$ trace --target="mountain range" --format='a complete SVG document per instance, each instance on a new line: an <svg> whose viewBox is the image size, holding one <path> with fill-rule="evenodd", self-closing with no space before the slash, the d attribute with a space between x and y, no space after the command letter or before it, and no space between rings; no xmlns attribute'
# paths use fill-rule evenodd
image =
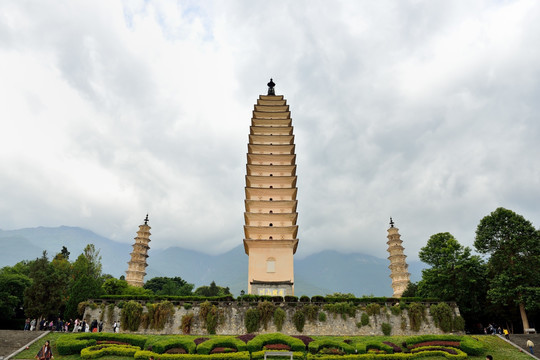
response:
<svg viewBox="0 0 540 360"><path fill-rule="evenodd" d="M295 259L295 295L324 295L337 292L354 294L358 296L391 296L392 292L389 265L388 260L361 253L340 253L329 249L300 259ZM88 243L94 244L100 251L103 272L118 277L125 274L132 249L130 245L114 241L83 228L61 226L56 228L44 227L29 228L14 230L0 230L0 267L11 265L23 260L31 260L41 256L42 252L46 249L50 259L65 246L70 252L70 260L74 261ZM178 247L172 247L164 249L150 249L149 254L146 280L158 276L179 276L196 286L209 285L212 281L221 286L228 286L233 294L238 295L241 290L247 290L247 279L248 259L242 244L221 255L211 255ZM418 281L421 277L421 270L426 266L418 261L408 261L412 281Z"/></svg>

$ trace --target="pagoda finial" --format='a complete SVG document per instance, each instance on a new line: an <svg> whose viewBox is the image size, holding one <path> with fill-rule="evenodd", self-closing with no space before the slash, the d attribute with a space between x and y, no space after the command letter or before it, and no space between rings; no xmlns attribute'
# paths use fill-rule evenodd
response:
<svg viewBox="0 0 540 360"><path fill-rule="evenodd" d="M146 218L144 220L144 225L147 225L148 221L149 221L148 214L146 214Z"/></svg>
<svg viewBox="0 0 540 360"><path fill-rule="evenodd" d="M390 225L393 229L394 226L394 223L392 217L390 217Z"/></svg>
<svg viewBox="0 0 540 360"><path fill-rule="evenodd" d="M276 84L274 83L272 78L271 78L269 83L267 84L268 86L268 94L266 95L275 95L275 91L274 88Z"/></svg>

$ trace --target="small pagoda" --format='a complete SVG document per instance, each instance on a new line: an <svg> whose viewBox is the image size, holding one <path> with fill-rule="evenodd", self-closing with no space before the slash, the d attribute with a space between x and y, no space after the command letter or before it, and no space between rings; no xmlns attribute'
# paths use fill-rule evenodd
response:
<svg viewBox="0 0 540 360"><path fill-rule="evenodd" d="M137 237L134 238L135 242L133 245L133 250L131 254L131 259L128 263L128 269L126 272L126 280L129 285L140 287L144 286L144 277L146 274L145 270L147 266L147 262L150 238L151 233L150 232L151 227L148 224L149 219L147 214L143 224L139 226L139 230L137 233Z"/></svg>
<svg viewBox="0 0 540 360"><path fill-rule="evenodd" d="M406 256L404 253L404 248L402 245L403 242L400 238L399 229L395 227L392 218L390 218L390 227L388 230L387 242L390 262L389 268L391 272L390 276L392 280L393 297L400 298L410 282L410 274L408 271L408 265L406 262Z"/></svg>

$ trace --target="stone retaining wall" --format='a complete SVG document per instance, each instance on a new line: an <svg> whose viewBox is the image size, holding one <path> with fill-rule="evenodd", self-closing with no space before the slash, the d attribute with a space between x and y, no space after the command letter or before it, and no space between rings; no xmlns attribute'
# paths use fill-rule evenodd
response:
<svg viewBox="0 0 540 360"><path fill-rule="evenodd" d="M354 318L348 317L344 318L340 315L335 315L324 310L319 311L326 313L326 320L311 322L306 319L306 323L302 332L298 332L292 320L295 312L302 307L301 303L292 305L284 303L280 303L275 306L280 306L286 313L286 319L281 332L290 335L324 335L347 336L370 335L383 335L381 327L382 323L389 323L392 328L392 335L444 334L434 324L427 305L425 310L426 318L422 322L421 329L417 332L411 330L407 310L402 310L401 315L392 315L389 306L381 306L381 315L374 315L369 317L369 325L358 327L362 315L365 311L357 310ZM223 302L218 305L223 315L223 320L216 329L217 335L238 335L248 333L244 324L246 310L250 308L249 303ZM187 310L182 306L175 306L175 314L162 331L140 328L136 333L149 334L182 334L181 327L182 317L189 313L194 314L190 335L207 335L208 333L203 322L199 318L199 305L193 305L193 307ZM109 307L105 306L103 311L101 306L87 306L84 316L85 321L102 320L104 324L103 331L113 331L113 323L108 321L109 317ZM278 332L271 319L266 330L261 327L256 334ZM113 322L121 319L121 309L115 306L113 316ZM455 315L459 315L459 310L454 308ZM403 320L404 329L401 328Z"/></svg>

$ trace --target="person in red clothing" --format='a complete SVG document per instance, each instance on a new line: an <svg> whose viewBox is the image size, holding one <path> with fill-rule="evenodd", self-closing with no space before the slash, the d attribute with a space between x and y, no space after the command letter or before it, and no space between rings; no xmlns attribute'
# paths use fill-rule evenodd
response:
<svg viewBox="0 0 540 360"><path fill-rule="evenodd" d="M52 351L50 346L50 342L47 340L36 356L36 359L41 360L50 360L54 358L52 354Z"/></svg>

